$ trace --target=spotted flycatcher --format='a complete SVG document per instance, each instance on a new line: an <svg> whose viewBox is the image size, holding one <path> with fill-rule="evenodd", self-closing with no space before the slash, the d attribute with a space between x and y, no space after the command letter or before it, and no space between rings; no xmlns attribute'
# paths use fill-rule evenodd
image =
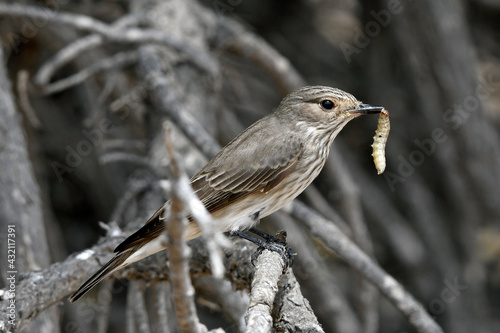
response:
<svg viewBox="0 0 500 333"><path fill-rule="evenodd" d="M285 97L275 111L253 124L227 145L199 172L190 180L193 189L201 201L212 215L219 232L244 230L255 225L260 218L267 216L281 208L300 194L318 175L326 162L332 142L344 126L351 120L361 115L379 113L383 108L363 104L350 94L335 88L320 86L312 86L299 89ZM75 301L108 275L136 261L165 249L159 237L167 229L168 201L147 222L143 227L129 237L115 249L115 256L86 282L72 296L71 300ZM190 240L199 236L201 231L188 213L189 222L186 240Z"/></svg>

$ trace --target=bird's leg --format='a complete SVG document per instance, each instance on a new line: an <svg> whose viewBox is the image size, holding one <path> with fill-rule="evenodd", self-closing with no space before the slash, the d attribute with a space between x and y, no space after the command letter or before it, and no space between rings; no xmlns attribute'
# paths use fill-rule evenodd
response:
<svg viewBox="0 0 500 333"><path fill-rule="evenodd" d="M265 239L264 244L268 244L276 246L277 243L279 249L280 247L280 251L275 251L280 253L285 263L285 271L288 266L293 266L294 259L292 250L290 246L286 241L287 234L285 230L280 231L274 236L266 233L254 228L250 228L249 231ZM254 252L255 258L252 258L254 261L266 246L260 246L255 254ZM274 250L268 249L272 251Z"/></svg>
<svg viewBox="0 0 500 333"><path fill-rule="evenodd" d="M231 235L235 235L254 243L259 246L256 252L253 254L251 259L253 265L257 258L262 252L265 249L275 252L280 254L285 264L283 272L285 272L287 268L292 266L294 261L292 252L291 248L285 240L286 238L286 232L282 231L278 236L282 236L283 240L279 238L263 232L254 228L250 228L249 231L263 238L264 240L254 237L248 235L238 230L231 231Z"/></svg>

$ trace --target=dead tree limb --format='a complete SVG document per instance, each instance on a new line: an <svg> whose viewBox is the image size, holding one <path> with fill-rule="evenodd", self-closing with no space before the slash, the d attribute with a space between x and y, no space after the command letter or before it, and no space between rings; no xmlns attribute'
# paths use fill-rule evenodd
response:
<svg viewBox="0 0 500 333"><path fill-rule="evenodd" d="M134 28L133 27L120 29L116 27L114 28L103 22L89 16L62 12L58 12L47 10L42 10L38 7L25 5L11 4L0 3L0 15L12 17L29 17L67 25L77 29L88 31L100 34L110 41L121 43L154 43L166 45L180 52L189 56L197 66L209 72L215 72L216 65L212 58L205 52L196 48L185 41L180 40L172 36L160 31Z"/></svg>
<svg viewBox="0 0 500 333"><path fill-rule="evenodd" d="M0 320L7 329L14 330L23 325L23 303L18 295L24 292L18 284L24 274L47 267L50 262L50 255L47 240L39 188L28 152L27 143L20 116L16 108L5 64L5 60L2 45L0 47L0 116L2 120L0 126L0 188L0 223L2 239L2 253L0 257L1 275L3 284L6 288L2 296L2 308ZM57 309L51 309L40 316L35 323L35 327L44 327L43 332L59 332L59 327L57 321Z"/></svg>
<svg viewBox="0 0 500 333"><path fill-rule="evenodd" d="M283 273L284 264L283 260L279 254L265 249L258 257L256 263L256 270L252 281L249 306L245 316L247 328L245 332L250 333L262 332L265 333L271 332L273 325L273 319L271 315L276 294L278 290L278 282Z"/></svg>
<svg viewBox="0 0 500 333"><path fill-rule="evenodd" d="M170 160L170 169L172 185L171 198L170 215L168 219L168 228L166 228L166 240L162 241L166 243L169 254L169 264L171 271L170 275L173 291L174 306L179 329L180 333L200 333L208 331L205 325L200 323L195 306L194 297L194 290L189 272L189 259L191 252L185 241L188 221L185 215L185 204L181 197L180 191L189 190L189 182L180 165L177 161L171 140L169 131L166 132L166 147Z"/></svg>
<svg viewBox="0 0 500 333"><path fill-rule="evenodd" d="M302 221L310 228L312 233L323 241L328 246L341 256L347 262L380 290L389 301L408 318L409 322L421 333L443 333L442 329L436 323L419 303L392 277L376 264L350 240L345 236L341 232L334 224L330 223L311 210L305 205L295 200L291 206L291 214Z"/></svg>

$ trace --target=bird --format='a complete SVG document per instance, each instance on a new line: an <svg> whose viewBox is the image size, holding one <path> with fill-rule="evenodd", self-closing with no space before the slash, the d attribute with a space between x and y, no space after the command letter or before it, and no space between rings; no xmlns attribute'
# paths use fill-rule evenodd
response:
<svg viewBox="0 0 500 333"><path fill-rule="evenodd" d="M384 108L363 103L350 94L339 89L323 86L307 86L298 89L285 96L277 108L271 113L255 122L224 147L196 174L192 177L190 182L194 192L212 216L218 232L236 232L252 228L263 218L280 209L300 194L318 176L326 161L332 144L337 135L349 121L362 115L380 113ZM144 226L127 238L114 249L115 256L84 283L70 298L72 302L76 301L104 278L128 265L165 249L160 236L168 227L169 202L168 201L151 216ZM186 241L196 238L200 235L200 230L191 215L187 213L188 223Z"/></svg>

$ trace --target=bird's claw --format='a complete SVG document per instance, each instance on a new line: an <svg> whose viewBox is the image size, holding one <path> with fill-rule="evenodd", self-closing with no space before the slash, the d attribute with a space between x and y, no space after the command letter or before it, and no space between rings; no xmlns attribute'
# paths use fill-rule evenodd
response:
<svg viewBox="0 0 500 333"><path fill-rule="evenodd" d="M259 239L248 235L238 230L231 231L231 234L238 236L252 242L258 246L256 252L252 254L251 259L252 264L255 266L255 262L264 249L280 254L280 255L283 260L284 264L283 273L285 273L287 269L293 265L294 260L292 250L286 241L286 231L281 231L277 233L276 237L263 232L253 228L252 227L249 231L263 238L264 240Z"/></svg>
<svg viewBox="0 0 500 333"><path fill-rule="evenodd" d="M292 250L290 246L286 241L286 232L282 231L278 232L277 237L268 234L255 229L250 229L250 231L260 236L266 240L261 242L260 242L257 250L252 254L251 259L252 264L255 266L255 262L259 255L262 253L264 249L280 254L284 263L283 273L285 273L288 267L290 267L293 265L294 259Z"/></svg>
<svg viewBox="0 0 500 333"><path fill-rule="evenodd" d="M278 253L281 257L284 263L283 274L285 273L287 269L293 265L294 261L293 254L291 248L287 243L275 238L275 241L271 241L267 240L264 242L262 242L255 252L251 255L251 261L254 266L256 266L256 261L260 254L266 249L270 251Z"/></svg>

